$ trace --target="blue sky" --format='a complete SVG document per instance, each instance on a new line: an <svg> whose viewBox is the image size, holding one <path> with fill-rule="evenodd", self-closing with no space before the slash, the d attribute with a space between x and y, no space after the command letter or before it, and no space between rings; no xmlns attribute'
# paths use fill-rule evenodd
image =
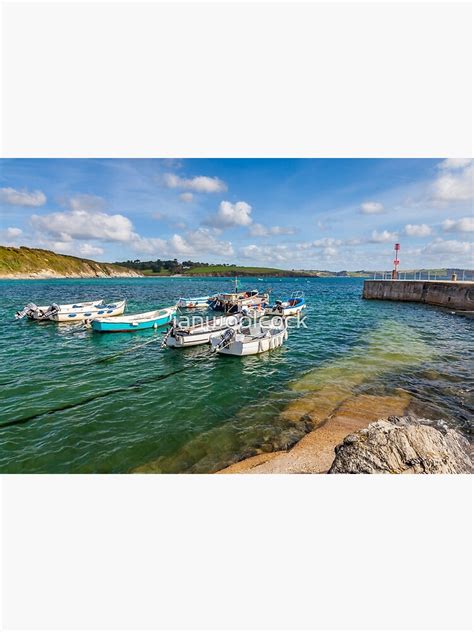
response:
<svg viewBox="0 0 474 632"><path fill-rule="evenodd" d="M465 159L188 159L3 159L0 163L1 244L41 247L104 261L169 258L305 269L390 269L394 241L401 242L401 268L444 266L472 267L473 195L473 163Z"/></svg>

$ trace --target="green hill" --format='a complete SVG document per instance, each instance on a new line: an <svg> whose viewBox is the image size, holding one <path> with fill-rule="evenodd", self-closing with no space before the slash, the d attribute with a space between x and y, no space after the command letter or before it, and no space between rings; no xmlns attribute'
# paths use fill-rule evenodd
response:
<svg viewBox="0 0 474 632"><path fill-rule="evenodd" d="M8 247L0 246L0 277L13 278L54 278L69 277L73 278L104 277L135 277L142 276L140 272L116 264L100 263L87 259L66 255L57 254L48 250L23 247Z"/></svg>
<svg viewBox="0 0 474 632"><path fill-rule="evenodd" d="M221 265L207 265L205 266L196 266L188 270L183 271L183 276L222 276L226 277L237 276L247 276L252 277L259 276L263 277L267 276L272 277L287 276L301 276L301 273L281 269L264 267L239 266Z"/></svg>

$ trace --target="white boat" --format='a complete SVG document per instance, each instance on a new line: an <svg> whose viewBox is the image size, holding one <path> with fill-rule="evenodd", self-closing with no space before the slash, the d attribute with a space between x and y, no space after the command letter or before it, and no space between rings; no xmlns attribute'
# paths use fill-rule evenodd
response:
<svg viewBox="0 0 474 632"><path fill-rule="evenodd" d="M182 348L204 344L208 344L212 336L239 325L241 319L239 315L234 315L230 316L223 316L214 318L192 326L183 326L177 323L174 324L166 335L163 341L163 346L178 348Z"/></svg>
<svg viewBox="0 0 474 632"><path fill-rule="evenodd" d="M203 296L199 297L190 297L184 298L182 297L178 299L177 306L179 308L199 308L208 307L209 303L213 297L209 296Z"/></svg>
<svg viewBox="0 0 474 632"><path fill-rule="evenodd" d="M260 322L248 327L230 328L216 336L211 337L210 343L213 351L222 354L241 356L253 355L272 350L281 346L288 337L287 327L284 319L280 319L277 323L272 319L269 323Z"/></svg>
<svg viewBox="0 0 474 632"><path fill-rule="evenodd" d="M304 293L300 291L292 292L292 297L280 300L276 300L274 304L265 309L265 315L286 317L295 315L302 311L306 306L304 295Z"/></svg>
<svg viewBox="0 0 474 632"><path fill-rule="evenodd" d="M49 320L57 322L66 322L89 321L98 317L108 318L109 317L120 316L124 313L126 302L127 301L123 300L110 304L95 304L90 307L87 306L81 309L75 309L61 310L60 305L58 310L53 313L49 316Z"/></svg>
<svg viewBox="0 0 474 632"><path fill-rule="evenodd" d="M61 304L61 305L54 303L48 306L38 306L34 303L29 303L20 311L16 312L15 317L16 319L20 319L26 317L33 320L49 320L52 315L59 312L64 313L80 310L88 310L94 308L100 309L103 307L104 301L101 299L95 301L81 302L69 304Z"/></svg>

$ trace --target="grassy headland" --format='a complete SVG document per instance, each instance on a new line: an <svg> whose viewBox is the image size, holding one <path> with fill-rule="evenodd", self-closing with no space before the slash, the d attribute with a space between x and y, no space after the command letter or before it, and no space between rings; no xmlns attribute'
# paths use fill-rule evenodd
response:
<svg viewBox="0 0 474 632"><path fill-rule="evenodd" d="M141 276L141 272L115 264L101 263L86 259L67 255L63 255L47 250L23 247L10 247L0 246L0 277L7 278L61 278L65 277L76 278L99 277L130 277Z"/></svg>

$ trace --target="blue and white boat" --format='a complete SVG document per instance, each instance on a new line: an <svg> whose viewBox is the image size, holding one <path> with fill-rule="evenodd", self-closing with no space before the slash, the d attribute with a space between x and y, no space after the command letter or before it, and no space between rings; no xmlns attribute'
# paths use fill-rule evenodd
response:
<svg viewBox="0 0 474 632"><path fill-rule="evenodd" d="M94 332L107 333L129 332L161 327L171 323L176 314L176 306L148 312L117 317L107 318L94 318L90 323Z"/></svg>
<svg viewBox="0 0 474 632"><path fill-rule="evenodd" d="M179 298L177 303L177 307L182 308L199 308L208 307L209 303L215 297L207 296L201 296L199 297L183 297Z"/></svg>
<svg viewBox="0 0 474 632"><path fill-rule="evenodd" d="M48 319L57 322L62 322L90 321L96 317L111 317L123 315L127 301L123 300L105 305L103 302L88 306L87 304L78 304L75 306L65 306L68 308L64 310L61 306L52 304Z"/></svg>
<svg viewBox="0 0 474 632"><path fill-rule="evenodd" d="M291 297L279 300L276 300L274 304L266 308L265 315L278 316L286 317L295 315L302 311L306 306L304 295L303 291L297 291L292 293Z"/></svg>

